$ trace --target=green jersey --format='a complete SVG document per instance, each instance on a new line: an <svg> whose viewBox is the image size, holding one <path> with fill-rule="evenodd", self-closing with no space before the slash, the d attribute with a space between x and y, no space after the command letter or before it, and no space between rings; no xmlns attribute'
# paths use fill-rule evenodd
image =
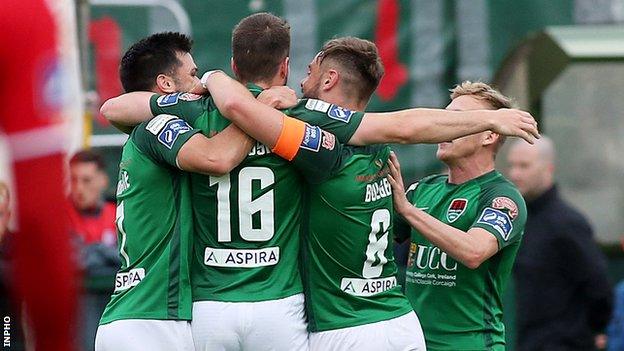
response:
<svg viewBox="0 0 624 351"><path fill-rule="evenodd" d="M192 245L192 215L189 203L188 175L176 168L176 157L182 145L193 135L200 131L191 128L185 121L170 115L161 115L136 127L123 147L117 189L117 205L116 220L121 267L115 278L115 290L102 316L100 325L123 319L190 320L192 307L190 277L190 253Z"/></svg>
<svg viewBox="0 0 624 351"><path fill-rule="evenodd" d="M327 181L310 185L307 213L308 219L304 253L307 257L302 263L304 270L304 284L306 288L306 302L310 331L316 332L373 323L398 317L413 311L410 303L402 293L396 277L397 269L393 255L393 208L391 187L386 177L388 170L387 162L390 150L386 145L365 147L345 147L341 169Z"/></svg>
<svg viewBox="0 0 624 351"><path fill-rule="evenodd" d="M300 175L287 161L273 154L267 146L257 143L243 162L228 174L221 177L211 177L195 174L191 175L195 237L192 265L193 300L198 301L206 300L213 301L248 302L279 299L303 292L298 266L301 213L303 187ZM219 132L231 123L217 111L211 98L188 94L174 94L160 97L153 96L151 104L153 114L167 113L180 116L209 136ZM364 114L347 110L316 100L303 100L295 107L285 113L333 132L341 140L350 140ZM250 86L252 93L259 94L261 90L255 86Z"/></svg>
<svg viewBox="0 0 624 351"><path fill-rule="evenodd" d="M482 228L494 235L498 242L498 252L475 269L468 268L448 255L430 242L416 230L411 230L411 243L406 278L406 294L419 317L425 336L428 350L505 350L505 335L502 312L502 298L522 236L527 216L525 203L516 188L496 170L461 184L450 184L446 175L428 177L410 187L406 196L411 203L441 221L463 231L473 228ZM403 219L399 219L397 231L409 235L409 229Z"/></svg>

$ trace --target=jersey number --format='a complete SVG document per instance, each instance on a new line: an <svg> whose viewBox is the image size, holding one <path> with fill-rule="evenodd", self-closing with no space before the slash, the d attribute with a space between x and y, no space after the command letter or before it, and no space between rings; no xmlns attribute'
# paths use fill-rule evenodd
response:
<svg viewBox="0 0 624 351"><path fill-rule="evenodd" d="M390 226L390 212L386 209L379 209L373 213L371 221L371 231L369 235L369 243L366 249L366 260L363 267L362 276L367 279L381 276L384 264L388 261L384 254L386 249L388 246L388 239L389 235L388 231ZM378 235L382 233L383 233L379 239Z"/></svg>
<svg viewBox="0 0 624 351"><path fill-rule="evenodd" d="M240 237L244 240L253 242L270 240L274 234L274 191L270 190L253 200L252 189L254 182L258 183L262 190L275 183L275 177L271 169L263 167L244 167L238 174L238 212ZM230 173L220 177L210 176L210 186L217 185L217 233L219 242L231 242L230 207L230 192L231 188ZM253 216L259 217L259 225L254 229L253 222Z"/></svg>

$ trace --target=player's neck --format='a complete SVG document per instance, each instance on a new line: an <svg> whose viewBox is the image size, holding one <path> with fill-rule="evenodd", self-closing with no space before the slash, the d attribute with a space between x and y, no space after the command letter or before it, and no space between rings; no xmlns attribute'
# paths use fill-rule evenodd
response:
<svg viewBox="0 0 624 351"><path fill-rule="evenodd" d="M277 75L270 80L264 81L260 81L248 82L246 83L251 83L256 85L262 88L263 89L268 89L274 86L281 86L285 85L283 79Z"/></svg>
<svg viewBox="0 0 624 351"><path fill-rule="evenodd" d="M483 155L487 157L477 157L463 158L447 164L449 168L449 175L448 182L452 184L461 184L485 174L490 172L495 169L495 164L490 155Z"/></svg>

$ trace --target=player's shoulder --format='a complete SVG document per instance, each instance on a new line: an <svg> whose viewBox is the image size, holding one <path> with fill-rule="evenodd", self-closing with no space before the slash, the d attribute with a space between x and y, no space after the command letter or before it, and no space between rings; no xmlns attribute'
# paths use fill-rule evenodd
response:
<svg viewBox="0 0 624 351"><path fill-rule="evenodd" d="M444 174L433 174L435 175L430 175L423 178L418 181L418 184L423 185L433 185L442 183L446 183L448 179L448 175Z"/></svg>
<svg viewBox="0 0 624 351"><path fill-rule="evenodd" d="M482 191L484 195L493 196L507 196L511 197L515 200L524 204L524 200L521 194L515 185L509 180L501 174L495 170L495 174L491 177L489 177L480 184Z"/></svg>
<svg viewBox="0 0 624 351"><path fill-rule="evenodd" d="M512 219L514 219L519 216L521 218L526 218L527 209L525 201L521 194L515 185L501 174L497 172L496 176L483 183L482 186L481 201L487 206L492 208L509 212Z"/></svg>
<svg viewBox="0 0 624 351"><path fill-rule="evenodd" d="M297 104L286 111L287 114L300 119L307 117L324 116L343 122L348 123L353 115L358 112L318 99L308 98L304 98L299 100Z"/></svg>

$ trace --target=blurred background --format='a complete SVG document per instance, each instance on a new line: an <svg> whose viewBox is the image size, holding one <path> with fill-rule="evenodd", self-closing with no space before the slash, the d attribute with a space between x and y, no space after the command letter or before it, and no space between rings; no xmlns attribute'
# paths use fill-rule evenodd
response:
<svg viewBox="0 0 624 351"><path fill-rule="evenodd" d="M491 82L539 119L541 131L552 138L558 150L556 179L564 196L588 217L595 230L595 239L608 257L610 277L614 283L624 278L624 257L619 243L624 231L624 163L619 154L624 148L624 100L620 96L624 83L624 0L340 0L59 0L53 6L66 24L63 39L67 56L65 65L71 80L63 98L70 101L68 112L72 120L73 136L70 155L82 148L93 149L104 157L105 170L110 180L103 194L107 200L114 201L114 188L120 151L127 137L111 127L98 111L102 102L123 92L118 77L119 59L132 43L150 34L162 31L179 31L189 34L195 41L193 54L201 72L217 68L230 73L230 36L233 26L242 18L254 12L267 11L286 18L291 26L291 74L288 84L297 91L309 63L325 40L339 36L356 36L374 41L378 46L387 72L369 106L368 111L386 111L411 107L444 107L449 102L448 89L465 79ZM435 146L396 146L408 182L441 170L442 166L435 158ZM106 302L111 290L114 270L94 270L83 282L84 290ZM514 350L514 299L512 282L505 300L509 350ZM0 179L11 184L7 154L0 150ZM500 158L500 168L505 169L504 158ZM82 313L96 313L85 307Z"/></svg>

